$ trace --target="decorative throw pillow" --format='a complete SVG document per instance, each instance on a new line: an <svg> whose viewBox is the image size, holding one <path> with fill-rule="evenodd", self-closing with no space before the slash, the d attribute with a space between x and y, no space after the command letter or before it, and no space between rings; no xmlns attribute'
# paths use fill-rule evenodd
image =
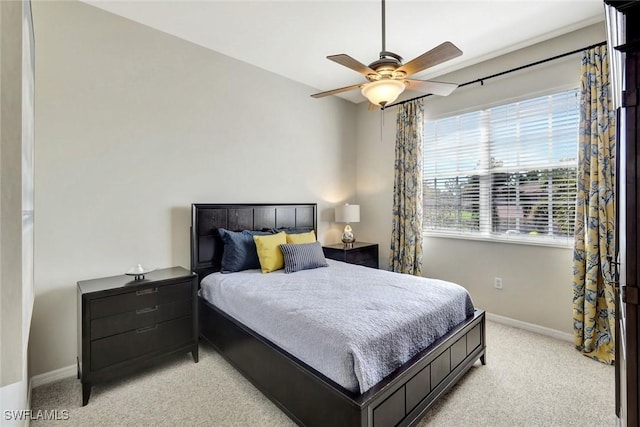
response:
<svg viewBox="0 0 640 427"><path fill-rule="evenodd" d="M308 269L313 269L321 267L328 267L320 242L316 242L310 243L286 244L280 245L284 260L284 265L285 273L291 273Z"/></svg>
<svg viewBox="0 0 640 427"><path fill-rule="evenodd" d="M223 253L221 261L221 273L229 273L241 271L249 269L259 269L260 265L253 236L256 235L267 235L272 233L268 232L246 230L235 232L221 228L218 230L224 245Z"/></svg>
<svg viewBox="0 0 640 427"><path fill-rule="evenodd" d="M260 266L263 273L267 273L281 269L284 267L284 258L279 245L286 244L286 233L281 232L273 235L257 235L253 236L257 250Z"/></svg>
<svg viewBox="0 0 640 427"><path fill-rule="evenodd" d="M315 231L311 230L310 232L291 234L287 233L286 236L287 243L292 244L308 243L312 243L316 241Z"/></svg>

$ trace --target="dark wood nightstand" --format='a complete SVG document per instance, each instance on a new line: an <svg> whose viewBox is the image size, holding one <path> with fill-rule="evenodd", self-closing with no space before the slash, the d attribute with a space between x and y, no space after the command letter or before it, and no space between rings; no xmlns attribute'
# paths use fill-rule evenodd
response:
<svg viewBox="0 0 640 427"><path fill-rule="evenodd" d="M367 243L363 242L355 242L352 247L345 248L343 243L338 244L323 246L324 255L327 258L354 264L375 268L377 269L379 265L378 258L378 244Z"/></svg>
<svg viewBox="0 0 640 427"><path fill-rule="evenodd" d="M78 322L78 377L82 381L83 406L88 403L93 383L107 380L123 374L134 372L163 356L182 351L190 351L195 362L198 358L197 276L184 268L174 267L154 271L146 274L144 279L136 280L131 276L123 275L77 282Z"/></svg>

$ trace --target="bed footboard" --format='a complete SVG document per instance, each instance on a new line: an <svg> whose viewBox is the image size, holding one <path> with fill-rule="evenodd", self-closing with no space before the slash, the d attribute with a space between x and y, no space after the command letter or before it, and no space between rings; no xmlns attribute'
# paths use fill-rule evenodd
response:
<svg viewBox="0 0 640 427"><path fill-rule="evenodd" d="M483 310L476 310L474 316L466 320L371 389L361 395L350 392L266 339L220 311L200 297L200 331L202 336L213 345L221 355L298 424L308 426L355 426L366 427L403 426L416 424L430 406L462 377L479 358L485 364L485 315Z"/></svg>

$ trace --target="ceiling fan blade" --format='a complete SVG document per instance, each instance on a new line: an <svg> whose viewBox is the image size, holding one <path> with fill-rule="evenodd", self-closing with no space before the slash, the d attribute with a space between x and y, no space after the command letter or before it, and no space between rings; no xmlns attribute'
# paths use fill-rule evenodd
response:
<svg viewBox="0 0 640 427"><path fill-rule="evenodd" d="M370 74L377 74L377 72L353 58L348 55L344 54L333 55L327 56L327 60L328 59L355 71L366 76Z"/></svg>
<svg viewBox="0 0 640 427"><path fill-rule="evenodd" d="M401 71L406 72L406 77L452 59L461 55L462 51L456 47L453 43L447 41L410 61L399 68L395 71Z"/></svg>
<svg viewBox="0 0 640 427"><path fill-rule="evenodd" d="M457 84L422 80L418 80L408 79L406 80L409 84L408 89L430 94L442 96L447 96L453 92L458 86Z"/></svg>
<svg viewBox="0 0 640 427"><path fill-rule="evenodd" d="M359 88L366 83L361 83L359 84L353 85L328 91L323 92L310 95L312 96L310 97L319 98L340 93L345 92Z"/></svg>

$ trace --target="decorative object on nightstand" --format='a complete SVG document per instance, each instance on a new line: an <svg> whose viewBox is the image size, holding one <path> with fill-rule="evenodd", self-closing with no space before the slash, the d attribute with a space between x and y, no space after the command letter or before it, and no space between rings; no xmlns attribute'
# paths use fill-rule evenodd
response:
<svg viewBox="0 0 640 427"><path fill-rule="evenodd" d="M346 248L343 244L338 244L323 246L323 250L326 258L369 267L377 269L379 267L378 258L378 244L361 242L357 242Z"/></svg>
<svg viewBox="0 0 640 427"><path fill-rule="evenodd" d="M354 242L356 241L355 236L349 223L356 223L360 221L360 205L352 205L346 204L335 207L335 221L339 223L346 223L342 236L342 240L345 248L352 247Z"/></svg>
<svg viewBox="0 0 640 427"><path fill-rule="evenodd" d="M145 274L147 274L151 272L156 270L156 268L144 267L140 264L138 264L135 266L130 268L125 274L130 276L134 276L134 280L142 280L145 278Z"/></svg>
<svg viewBox="0 0 640 427"><path fill-rule="evenodd" d="M197 275L181 267L172 267L148 272L143 269L145 278L139 279L124 275L81 281L77 285L78 321L78 377L82 383L82 406L88 403L92 385L125 374L135 372L164 356L180 352L191 352L194 361L198 363L198 337L197 294L198 284Z"/></svg>

